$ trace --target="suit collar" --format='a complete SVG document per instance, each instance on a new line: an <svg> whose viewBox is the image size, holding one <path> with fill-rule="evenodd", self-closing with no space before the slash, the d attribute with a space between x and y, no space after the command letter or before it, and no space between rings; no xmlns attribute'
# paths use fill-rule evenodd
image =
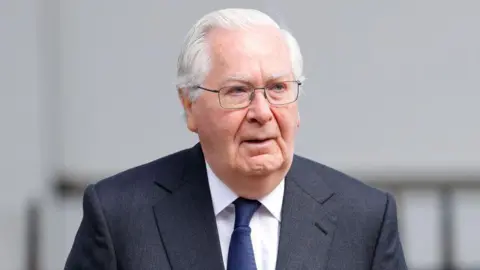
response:
<svg viewBox="0 0 480 270"><path fill-rule="evenodd" d="M331 198L335 194L326 183L323 178L322 172L319 169L320 164L316 163L312 161L296 155L294 155L292 165L286 177L287 178L295 182L298 186L304 193L308 195L315 201L320 204L322 204Z"/></svg>
<svg viewBox="0 0 480 270"><path fill-rule="evenodd" d="M162 160L167 161L167 164L159 167L154 176L154 182L160 187L170 193L172 193L179 189L188 182L195 179L191 177L190 171L193 169L197 170L199 175L205 175L205 166L203 153L200 144L198 143L190 148L162 158ZM168 170L164 168L168 166Z"/></svg>
<svg viewBox="0 0 480 270"><path fill-rule="evenodd" d="M295 156L291 168L286 177L285 193L282 214L282 219L277 260L277 269L325 269L331 243L336 227L336 217L332 206L336 206L331 199L334 195L332 191L322 179L321 173L317 171L319 165L311 161Z"/></svg>
<svg viewBox="0 0 480 270"><path fill-rule="evenodd" d="M215 217L209 188L203 155L199 144L177 157L178 159L171 166L178 166L182 163L181 170L174 169L166 171L176 171L177 175L157 175L156 183L169 193L153 206L154 213L158 229L171 265L172 269L224 269Z"/></svg>

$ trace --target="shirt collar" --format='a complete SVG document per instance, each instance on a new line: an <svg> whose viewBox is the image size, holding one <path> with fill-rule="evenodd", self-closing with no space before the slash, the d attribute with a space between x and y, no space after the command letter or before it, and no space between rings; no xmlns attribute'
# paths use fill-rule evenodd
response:
<svg viewBox="0 0 480 270"><path fill-rule="evenodd" d="M213 204L214 212L215 216L216 216L236 200L238 197L226 184L217 177L210 167L207 162L205 162L207 171L208 181L210 189ZM259 200L264 207L279 221L281 220L281 213L283 200L284 190L285 184L283 179L278 186L270 193L265 196Z"/></svg>

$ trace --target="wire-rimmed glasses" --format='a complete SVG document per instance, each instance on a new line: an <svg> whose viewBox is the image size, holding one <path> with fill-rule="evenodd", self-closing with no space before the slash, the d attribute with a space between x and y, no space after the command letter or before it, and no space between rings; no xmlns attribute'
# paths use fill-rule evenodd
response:
<svg viewBox="0 0 480 270"><path fill-rule="evenodd" d="M256 90L263 90L264 97L266 98L269 103L275 106L283 106L294 102L298 99L301 82L299 81L283 81L279 82L274 82L269 84L264 87L254 87L250 85L232 85L223 87L217 90L210 89L200 86L196 86L196 88L211 92L218 94L218 99L221 107L227 109L240 109L248 107L254 98Z"/></svg>

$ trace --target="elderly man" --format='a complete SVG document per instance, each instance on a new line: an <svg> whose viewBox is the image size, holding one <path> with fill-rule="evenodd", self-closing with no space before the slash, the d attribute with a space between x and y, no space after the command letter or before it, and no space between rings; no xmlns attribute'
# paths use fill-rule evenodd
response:
<svg viewBox="0 0 480 270"><path fill-rule="evenodd" d="M188 129L198 134L199 143L192 147L118 174L88 187L85 192L83 205L84 215L66 265L66 269L116 269L120 270L167 269L239 269L305 269L392 270L407 269L398 233L395 201L391 195L367 186L352 178L325 166L294 154L294 139L300 124L297 101L302 83L302 57L298 44L292 35L278 26L270 17L258 11L242 9L226 9L213 12L200 19L189 32L178 61L178 92L184 110Z"/></svg>

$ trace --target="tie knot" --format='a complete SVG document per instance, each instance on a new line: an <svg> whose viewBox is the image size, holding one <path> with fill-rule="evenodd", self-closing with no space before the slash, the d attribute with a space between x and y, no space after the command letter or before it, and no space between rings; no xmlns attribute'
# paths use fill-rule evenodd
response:
<svg viewBox="0 0 480 270"><path fill-rule="evenodd" d="M238 199L234 201L235 209L235 227L248 227L251 219L254 213L256 212L260 205L260 202L256 200L252 200L243 198L238 198Z"/></svg>

